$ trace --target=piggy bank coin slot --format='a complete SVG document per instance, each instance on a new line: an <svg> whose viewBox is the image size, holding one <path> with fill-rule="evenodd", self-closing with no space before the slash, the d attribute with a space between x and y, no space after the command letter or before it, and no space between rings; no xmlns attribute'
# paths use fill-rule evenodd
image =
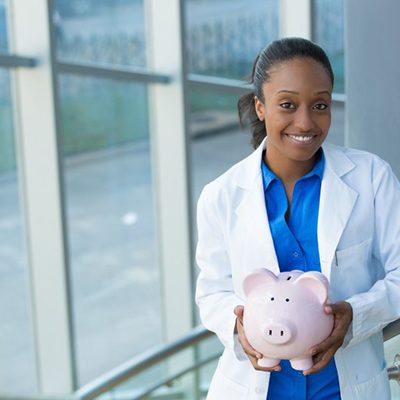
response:
<svg viewBox="0 0 400 400"><path fill-rule="evenodd" d="M291 276L287 277L287 280L290 280L291 278Z"/></svg>

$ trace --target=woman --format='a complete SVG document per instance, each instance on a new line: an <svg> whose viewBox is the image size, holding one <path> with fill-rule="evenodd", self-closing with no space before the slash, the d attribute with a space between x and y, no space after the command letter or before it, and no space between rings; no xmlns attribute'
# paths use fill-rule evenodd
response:
<svg viewBox="0 0 400 400"><path fill-rule="evenodd" d="M382 328L400 316L400 186L388 164L375 155L366 152L324 144L329 129L331 117L330 107L334 77L328 58L320 47L305 39L289 38L272 42L256 59L252 74L253 92L239 99L239 114L242 121L249 121L252 129L254 152L204 188L198 203L198 243L196 259L200 269L197 285L196 299L204 326L217 334L225 348L210 386L207 399L269 399L341 399L346 400L391 399L384 358ZM259 368L256 362L260 356L247 342L242 325L244 296L241 283L248 272L259 267L266 267L276 273L293 269L321 271L330 281L330 303L325 312L333 314L335 322L331 335L323 342L310 350L315 366L303 373L292 370L287 360L273 369Z"/></svg>

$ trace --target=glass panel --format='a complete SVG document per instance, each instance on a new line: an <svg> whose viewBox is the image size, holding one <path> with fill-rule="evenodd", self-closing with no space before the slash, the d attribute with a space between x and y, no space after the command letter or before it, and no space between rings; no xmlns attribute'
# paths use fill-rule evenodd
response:
<svg viewBox="0 0 400 400"><path fill-rule="evenodd" d="M232 165L248 155L252 149L250 145L250 135L239 129L236 105L239 95L225 94L219 94L214 92L202 90L192 90L190 93L190 122L192 177L192 193L193 205L194 207L203 186L224 172Z"/></svg>
<svg viewBox="0 0 400 400"><path fill-rule="evenodd" d="M56 34L57 52L58 58L64 61L87 62L93 62L122 65L139 66L145 66L144 11L143 0L88 0L84 1L78 0L54 0L53 19Z"/></svg>
<svg viewBox="0 0 400 400"><path fill-rule="evenodd" d="M188 70L192 73L233 78L241 78L249 74L254 60L259 51L271 41L277 39L279 35L279 0L254 0L250 3L246 0L186 0L186 45L188 53Z"/></svg>
<svg viewBox="0 0 400 400"><path fill-rule="evenodd" d="M162 339L161 325L160 282L157 261L156 230L150 164L150 154L147 118L147 88L144 84L108 81L63 75L60 78L60 96L64 173L70 264L72 283L73 305L79 381L81 385L152 346L160 343Z"/></svg>
<svg viewBox="0 0 400 400"><path fill-rule="evenodd" d="M29 291L27 256L24 240L22 208L20 203L19 182L16 163L15 144L13 128L9 73L5 70L0 69L0 190L1 194L0 211L0 348L0 393L31 393L36 391L36 375L34 361L34 341L30 310L31 305Z"/></svg>
<svg viewBox="0 0 400 400"><path fill-rule="evenodd" d="M0 0L0 53L6 53L8 48L7 39L7 35L6 14L6 9L5 0Z"/></svg>
<svg viewBox="0 0 400 400"><path fill-rule="evenodd" d="M335 84L334 91L338 93L344 93L344 28L344 23L343 0L332 1L330 0L314 0L313 7L313 40L325 49L330 59L335 75Z"/></svg>

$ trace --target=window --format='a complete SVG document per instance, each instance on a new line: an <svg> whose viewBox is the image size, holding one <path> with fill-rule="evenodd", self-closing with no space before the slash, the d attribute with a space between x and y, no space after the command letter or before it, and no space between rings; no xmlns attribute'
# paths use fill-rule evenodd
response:
<svg viewBox="0 0 400 400"><path fill-rule="evenodd" d="M334 1L324 0L314 0L313 5L313 40L324 48L330 59L335 76L335 84L334 91L337 93L344 93L344 33L343 28L344 24L343 19L343 0Z"/></svg>
<svg viewBox="0 0 400 400"><path fill-rule="evenodd" d="M75 0L54 0L53 22L56 34L58 60L73 62L82 62L138 66L146 66L145 53L143 0L98 0L79 1Z"/></svg>

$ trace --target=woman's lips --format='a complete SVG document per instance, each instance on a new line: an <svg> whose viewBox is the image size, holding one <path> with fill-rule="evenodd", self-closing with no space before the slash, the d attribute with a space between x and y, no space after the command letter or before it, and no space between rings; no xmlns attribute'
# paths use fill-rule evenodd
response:
<svg viewBox="0 0 400 400"><path fill-rule="evenodd" d="M303 145L307 145L312 143L314 142L317 135L311 135L285 134L288 138L288 139L297 144Z"/></svg>

